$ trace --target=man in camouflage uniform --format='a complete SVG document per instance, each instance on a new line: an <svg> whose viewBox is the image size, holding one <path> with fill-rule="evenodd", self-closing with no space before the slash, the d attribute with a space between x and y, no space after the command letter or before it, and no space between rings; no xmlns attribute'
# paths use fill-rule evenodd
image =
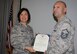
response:
<svg viewBox="0 0 77 54"><path fill-rule="evenodd" d="M57 1L54 5L53 10L53 14L54 18L56 21L57 22L55 26L51 37L50 38L48 49L46 53L47 54L74 54L74 37L75 29L73 25L72 24L71 20L66 17L67 8L66 4L62 1Z"/></svg>

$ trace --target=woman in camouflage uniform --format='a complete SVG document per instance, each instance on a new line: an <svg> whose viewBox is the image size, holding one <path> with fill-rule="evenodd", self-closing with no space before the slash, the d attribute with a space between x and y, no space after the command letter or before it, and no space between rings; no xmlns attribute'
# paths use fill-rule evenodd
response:
<svg viewBox="0 0 77 54"><path fill-rule="evenodd" d="M30 22L30 14L28 9L27 8L23 8L21 9L20 10L18 14L18 17L19 23L13 27L11 34L11 39L10 37L11 41L11 45L15 48L13 50L13 54L32 54L29 52L34 52L33 48L32 47L35 37L34 37L32 28L27 24Z"/></svg>

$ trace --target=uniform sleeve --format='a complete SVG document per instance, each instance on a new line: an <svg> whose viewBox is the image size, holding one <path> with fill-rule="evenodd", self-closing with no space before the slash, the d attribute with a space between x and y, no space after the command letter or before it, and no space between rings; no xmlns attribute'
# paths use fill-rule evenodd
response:
<svg viewBox="0 0 77 54"><path fill-rule="evenodd" d="M66 23L64 23L59 29L57 32L58 33L55 32L54 34L55 36L52 36L50 42L50 46L51 46L49 51L48 54L62 54L66 52L69 48L71 45L71 41L73 38L73 36L71 36L71 28L70 24ZM56 34L58 34L56 35L55 34Z"/></svg>
<svg viewBox="0 0 77 54"><path fill-rule="evenodd" d="M11 44L14 48L18 49L22 49L23 51L24 41L23 43L23 38L21 39L20 35L21 37L21 35L18 30L18 27L16 26L14 27L13 27L10 38L11 42Z"/></svg>
<svg viewBox="0 0 77 54"><path fill-rule="evenodd" d="M30 38L32 39L30 41L32 46L33 46L35 38L34 32L32 27L29 26Z"/></svg>
<svg viewBox="0 0 77 54"><path fill-rule="evenodd" d="M32 32L31 42L32 40L32 46L33 46L35 38L34 33L32 28L31 34Z"/></svg>

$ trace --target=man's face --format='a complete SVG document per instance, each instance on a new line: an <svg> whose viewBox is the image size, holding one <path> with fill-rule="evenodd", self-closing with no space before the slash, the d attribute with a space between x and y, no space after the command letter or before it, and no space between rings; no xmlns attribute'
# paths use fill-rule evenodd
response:
<svg viewBox="0 0 77 54"><path fill-rule="evenodd" d="M63 3L59 2L55 3L55 4L53 8L53 15L57 18L59 18L65 14L66 10L66 8Z"/></svg>

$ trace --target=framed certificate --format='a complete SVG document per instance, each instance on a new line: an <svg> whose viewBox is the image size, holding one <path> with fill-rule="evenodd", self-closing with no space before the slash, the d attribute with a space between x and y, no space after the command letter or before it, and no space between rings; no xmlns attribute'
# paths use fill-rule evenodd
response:
<svg viewBox="0 0 77 54"><path fill-rule="evenodd" d="M37 34L36 37L33 48L35 51L44 52L47 50L48 43L49 39L48 35L42 34Z"/></svg>

